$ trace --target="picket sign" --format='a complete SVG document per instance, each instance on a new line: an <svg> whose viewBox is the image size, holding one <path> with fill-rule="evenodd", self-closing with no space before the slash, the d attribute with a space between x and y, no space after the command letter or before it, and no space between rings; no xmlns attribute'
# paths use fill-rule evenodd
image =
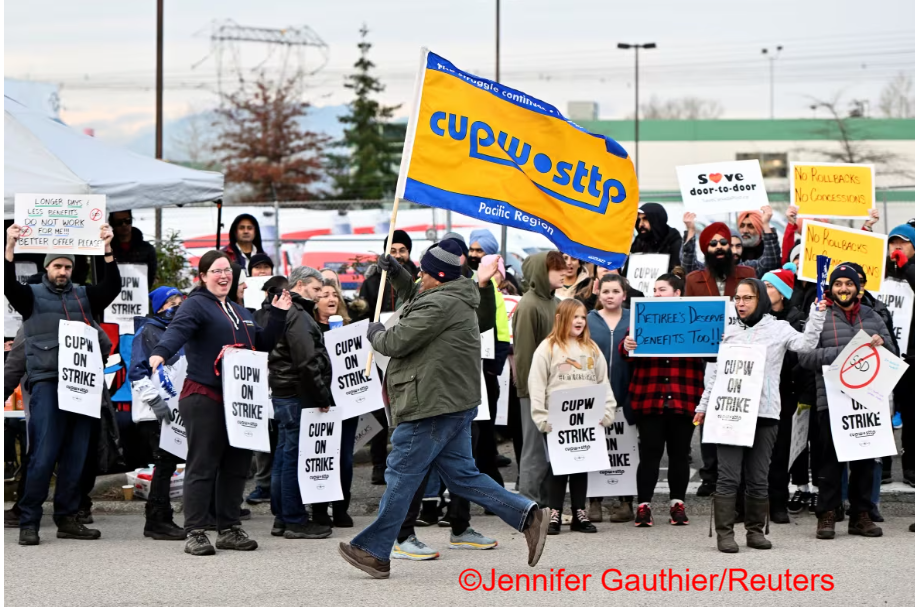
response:
<svg viewBox="0 0 915 607"><path fill-rule="evenodd" d="M613 425L604 429L610 467L605 470L588 472L588 482L587 497L629 496L637 494L636 476L640 460L638 448L638 431L636 425L628 425L621 406L616 411Z"/></svg>
<svg viewBox="0 0 915 607"><path fill-rule="evenodd" d="M22 323L22 316L11 305L4 295L3 297L4 309L4 337L11 339L15 337ZM33 262L20 262L18 261L14 263L16 278L20 284L26 284L27 279L31 276L37 273L37 265Z"/></svg>
<svg viewBox="0 0 915 607"><path fill-rule="evenodd" d="M885 278L880 292L875 294L877 298L887 306L892 318L894 329L895 337L900 349L900 354L904 356L908 353L908 347L913 318L913 309L915 309L915 293L908 282L892 278Z"/></svg>
<svg viewBox="0 0 915 607"><path fill-rule="evenodd" d="M153 376L153 381L170 410L170 419L161 423L159 447L183 460L187 460L187 435L179 409L179 400L186 377L187 361L185 356L181 356L174 366L161 365ZM134 399L134 405L138 401Z"/></svg>
<svg viewBox="0 0 915 607"><path fill-rule="evenodd" d="M811 163L791 162L789 169L789 187L790 203L798 208L798 217L819 217L839 219L868 219L870 210L875 208L875 189L874 164L828 163Z"/></svg>
<svg viewBox="0 0 915 607"><path fill-rule="evenodd" d="M20 237L15 246L15 253L52 253L82 255L103 255L105 247L100 234L100 228L107 220L105 195L65 194L39 194L17 193L15 197L14 212L15 223L21 227Z"/></svg>
<svg viewBox="0 0 915 607"><path fill-rule="evenodd" d="M810 405L799 404L797 409L792 419L792 432L788 468L790 469L797 458L807 447L810 421L811 409Z"/></svg>
<svg viewBox="0 0 915 607"><path fill-rule="evenodd" d="M838 386L841 391L867 407L879 408L884 402L888 403L893 389L908 368L908 364L881 346L875 348L870 346L871 336L860 329L832 364L828 366L828 375L833 384Z"/></svg>
<svg viewBox="0 0 915 607"><path fill-rule="evenodd" d="M495 359L495 329L490 329L480 334L481 346L481 359Z"/></svg>
<svg viewBox="0 0 915 607"><path fill-rule="evenodd" d="M726 322L728 297L636 298L631 299L630 334L638 344L637 349L629 353L630 357L662 356L667 357L713 357L718 355L719 345L723 337Z"/></svg>
<svg viewBox="0 0 915 607"><path fill-rule="evenodd" d="M547 443L549 459L553 473L558 475L605 470L611 467L601 425L606 407L606 392L608 387L605 383L555 391L548 395L548 420L553 430L547 434Z"/></svg>
<svg viewBox="0 0 915 607"><path fill-rule="evenodd" d="M100 419L101 402L104 383L104 371L97 329L81 321L68 321L60 320L58 334L59 345L58 350L58 406L60 410L67 411Z"/></svg>
<svg viewBox="0 0 915 607"><path fill-rule="evenodd" d="M481 390L481 402L477 409L477 413L473 421L491 421L491 416L488 403L488 394L482 369L482 362L481 364L480 380Z"/></svg>
<svg viewBox="0 0 915 607"><path fill-rule="evenodd" d="M719 352L715 382L712 388L705 416L702 443L731 445L753 447L763 384L765 380L766 347L762 345L723 344Z"/></svg>
<svg viewBox="0 0 915 607"><path fill-rule="evenodd" d="M828 273L831 274L835 267L843 262L855 262L863 267L867 280L867 288L873 292L881 292L885 274L887 243L888 238L886 234L880 234L809 220L804 221L801 238L802 250L798 268L797 279L809 282L817 282L817 255L830 257L832 263Z"/></svg>
<svg viewBox="0 0 915 607"><path fill-rule="evenodd" d="M653 297L654 285L657 278L667 272L669 267L669 254L644 254L639 253L630 255L627 278L634 289L643 293L647 299Z"/></svg>
<svg viewBox="0 0 915 607"><path fill-rule="evenodd" d="M268 353L236 348L227 348L223 357L222 377L225 417L229 442L232 447L268 453L271 451L268 428L268 374L267 363Z"/></svg>
<svg viewBox="0 0 915 607"><path fill-rule="evenodd" d="M373 413L368 413L359 416L357 423L357 428L355 436L354 452L356 452L369 442L377 433L382 431L383 427L378 421Z"/></svg>
<svg viewBox="0 0 915 607"><path fill-rule="evenodd" d="M324 334L325 344L332 363L332 373L331 390L336 406L342 409L344 419L360 416L383 407L382 388L378 374L374 373L367 377L365 373L369 354L372 350L366 334L369 323L368 319L331 330Z"/></svg>
<svg viewBox="0 0 915 607"><path fill-rule="evenodd" d="M511 368L510 361L506 360L502 372L498 377L499 393L497 404L497 410L494 425L501 426L508 425L508 414Z"/></svg>
<svg viewBox="0 0 915 607"><path fill-rule="evenodd" d="M513 345L513 315L520 301L520 296L503 295L506 311L508 318L509 340Z"/></svg>
<svg viewBox="0 0 915 607"><path fill-rule="evenodd" d="M756 210L769 203L759 161L755 160L727 161L695 165L677 166L676 170L682 198L685 208L690 211L703 214L736 213L747 210Z"/></svg>
<svg viewBox="0 0 915 607"><path fill-rule="evenodd" d="M259 277L245 276L246 289L244 293L244 307L251 309L259 310L267 295L263 290L264 284L274 276L257 276Z"/></svg>
<svg viewBox="0 0 915 607"><path fill-rule="evenodd" d="M824 365L823 374L827 398L831 434L838 461L845 462L863 460L896 455L896 446L892 426L890 409L888 401L881 403L877 406L865 406L842 392L841 387L827 372L829 367Z"/></svg>
<svg viewBox="0 0 915 607"><path fill-rule="evenodd" d="M147 316L149 312L148 267L142 264L119 264L118 268L121 279L121 290L118 296L104 311L104 317L106 322L119 324L119 334L134 334L134 317L138 316L143 317Z"/></svg>
<svg viewBox="0 0 915 607"><path fill-rule="evenodd" d="M380 320L384 325L387 330L394 326L399 322L400 310L394 312L380 314ZM373 350L374 354L373 361L383 374L386 374L387 367L391 358L378 352Z"/></svg>
<svg viewBox="0 0 915 607"><path fill-rule="evenodd" d="M303 505L338 501L343 499L340 469L340 459L343 413L339 406L333 406L326 413L317 408L303 408L300 421L299 455L297 473Z"/></svg>

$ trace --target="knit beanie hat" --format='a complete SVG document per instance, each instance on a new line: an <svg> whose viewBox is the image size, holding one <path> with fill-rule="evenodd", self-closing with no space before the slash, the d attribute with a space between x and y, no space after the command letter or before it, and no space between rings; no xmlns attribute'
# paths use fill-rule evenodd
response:
<svg viewBox="0 0 915 607"><path fill-rule="evenodd" d="M263 253L255 253L250 259L247 266L249 270L253 270L253 268L259 265L266 264L271 268L271 270L275 267L273 261L267 254Z"/></svg>
<svg viewBox="0 0 915 607"><path fill-rule="evenodd" d="M798 242L791 250L788 260L789 262L793 262L795 258L799 258L802 253L802 243Z"/></svg>
<svg viewBox="0 0 915 607"><path fill-rule="evenodd" d="M469 249L465 240L463 236L455 232L448 232L443 235L442 241L449 240L455 241L458 245L460 249L460 253L466 257L469 253Z"/></svg>
<svg viewBox="0 0 915 607"><path fill-rule="evenodd" d="M447 282L455 280L461 277L461 266L460 257L462 253L459 245L454 239L446 239L428 249L421 259L420 266L422 271L440 282Z"/></svg>
<svg viewBox="0 0 915 607"><path fill-rule="evenodd" d="M174 287L168 286L161 286L154 290L150 293L151 307L152 314L158 313L160 309L164 306L168 299L174 296L182 296L181 291Z"/></svg>
<svg viewBox="0 0 915 607"><path fill-rule="evenodd" d="M409 252L412 252L412 240L408 233L403 230L394 230L392 241L395 244L403 244ZM386 253L389 251L388 240L385 236L384 245L384 252Z"/></svg>
<svg viewBox="0 0 915 607"><path fill-rule="evenodd" d="M829 278L829 286L831 290L836 281L840 278L849 278L855 285L857 290L860 291L860 279L856 270L849 265L843 263L835 268Z"/></svg>
<svg viewBox="0 0 915 607"><path fill-rule="evenodd" d="M722 237L730 243L731 233L730 229L724 222L714 222L705 228L701 233L699 239L700 246L703 253L707 251L710 241L716 236Z"/></svg>
<svg viewBox="0 0 915 607"><path fill-rule="evenodd" d="M791 298L795 282L795 275L790 271L786 269L781 269L766 273L762 278L762 282L767 282L776 288L783 297L787 300Z"/></svg>
<svg viewBox="0 0 915 607"><path fill-rule="evenodd" d="M496 239L490 230L484 228L472 231L470 235L470 245L477 241L486 255L491 255L499 252L499 245Z"/></svg>
<svg viewBox="0 0 915 607"><path fill-rule="evenodd" d="M70 260L71 264L75 264L75 256L71 254L49 253L44 257L44 263L43 267L46 268L56 259L65 259Z"/></svg>

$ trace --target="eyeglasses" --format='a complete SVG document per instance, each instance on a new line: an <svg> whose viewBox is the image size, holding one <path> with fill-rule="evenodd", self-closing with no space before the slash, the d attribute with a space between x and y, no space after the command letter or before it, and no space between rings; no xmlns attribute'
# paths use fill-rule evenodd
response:
<svg viewBox="0 0 915 607"><path fill-rule="evenodd" d="M112 221L110 225L115 228L120 227L124 225L132 225L132 218L125 218L127 219L116 220Z"/></svg>
<svg viewBox="0 0 915 607"><path fill-rule="evenodd" d="M728 246L730 243L730 241L726 239L720 239L718 240L712 240L709 242L709 246L714 246L718 245L723 246Z"/></svg>
<svg viewBox="0 0 915 607"><path fill-rule="evenodd" d="M218 276L221 275L226 275L231 274L232 271L231 268L226 268L224 269L212 269L205 273L209 274L213 274Z"/></svg>
<svg viewBox="0 0 915 607"><path fill-rule="evenodd" d="M735 296L734 299L735 303L739 303L743 302L746 303L750 303L752 300L757 299L757 296Z"/></svg>

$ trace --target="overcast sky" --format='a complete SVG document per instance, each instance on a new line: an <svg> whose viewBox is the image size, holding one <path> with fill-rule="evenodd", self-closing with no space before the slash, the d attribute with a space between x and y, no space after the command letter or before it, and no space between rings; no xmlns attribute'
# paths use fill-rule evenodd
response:
<svg viewBox="0 0 915 607"><path fill-rule="evenodd" d="M570 100L598 101L602 118L625 118L633 108L633 54L616 48L618 42L656 42L659 48L640 53L642 98L696 96L720 102L727 118L767 118L769 114L769 64L760 49L785 46L775 63L775 112L777 117L812 117L811 97L869 100L874 113L881 88L899 71L915 78L915 3L911 0L816 0L710 1L502 0L502 81L564 109ZM357 56L358 29L367 23L379 76L387 87L383 101L404 104L398 115L406 116L420 48L424 44L465 70L487 77L494 77L495 0L166 0L165 37L166 117L172 119L216 105L217 66L231 75L233 46L224 46L220 63L209 39L212 22L230 19L241 25L275 28L309 25L328 46L328 62L310 81L307 96L316 106L346 103L350 97L341 80ZM155 0L31 0L5 3L5 76L62 83L62 117L73 125L92 126L113 137L122 138L150 128L154 121ZM244 43L237 47L245 69L266 58L268 66L280 66L281 53L269 57L263 45ZM319 51L307 49L304 63L310 70L319 66Z"/></svg>

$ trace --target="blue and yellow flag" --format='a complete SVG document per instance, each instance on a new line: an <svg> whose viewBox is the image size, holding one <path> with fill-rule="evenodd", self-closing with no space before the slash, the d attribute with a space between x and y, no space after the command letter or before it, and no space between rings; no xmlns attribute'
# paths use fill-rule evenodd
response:
<svg viewBox="0 0 915 607"><path fill-rule="evenodd" d="M446 209L483 220L544 234L565 254L612 269L622 267L629 252L638 205L638 185L633 165L626 151L614 140L588 132L564 117L555 107L504 85L463 72L443 58L424 48L396 193L400 199Z"/></svg>

